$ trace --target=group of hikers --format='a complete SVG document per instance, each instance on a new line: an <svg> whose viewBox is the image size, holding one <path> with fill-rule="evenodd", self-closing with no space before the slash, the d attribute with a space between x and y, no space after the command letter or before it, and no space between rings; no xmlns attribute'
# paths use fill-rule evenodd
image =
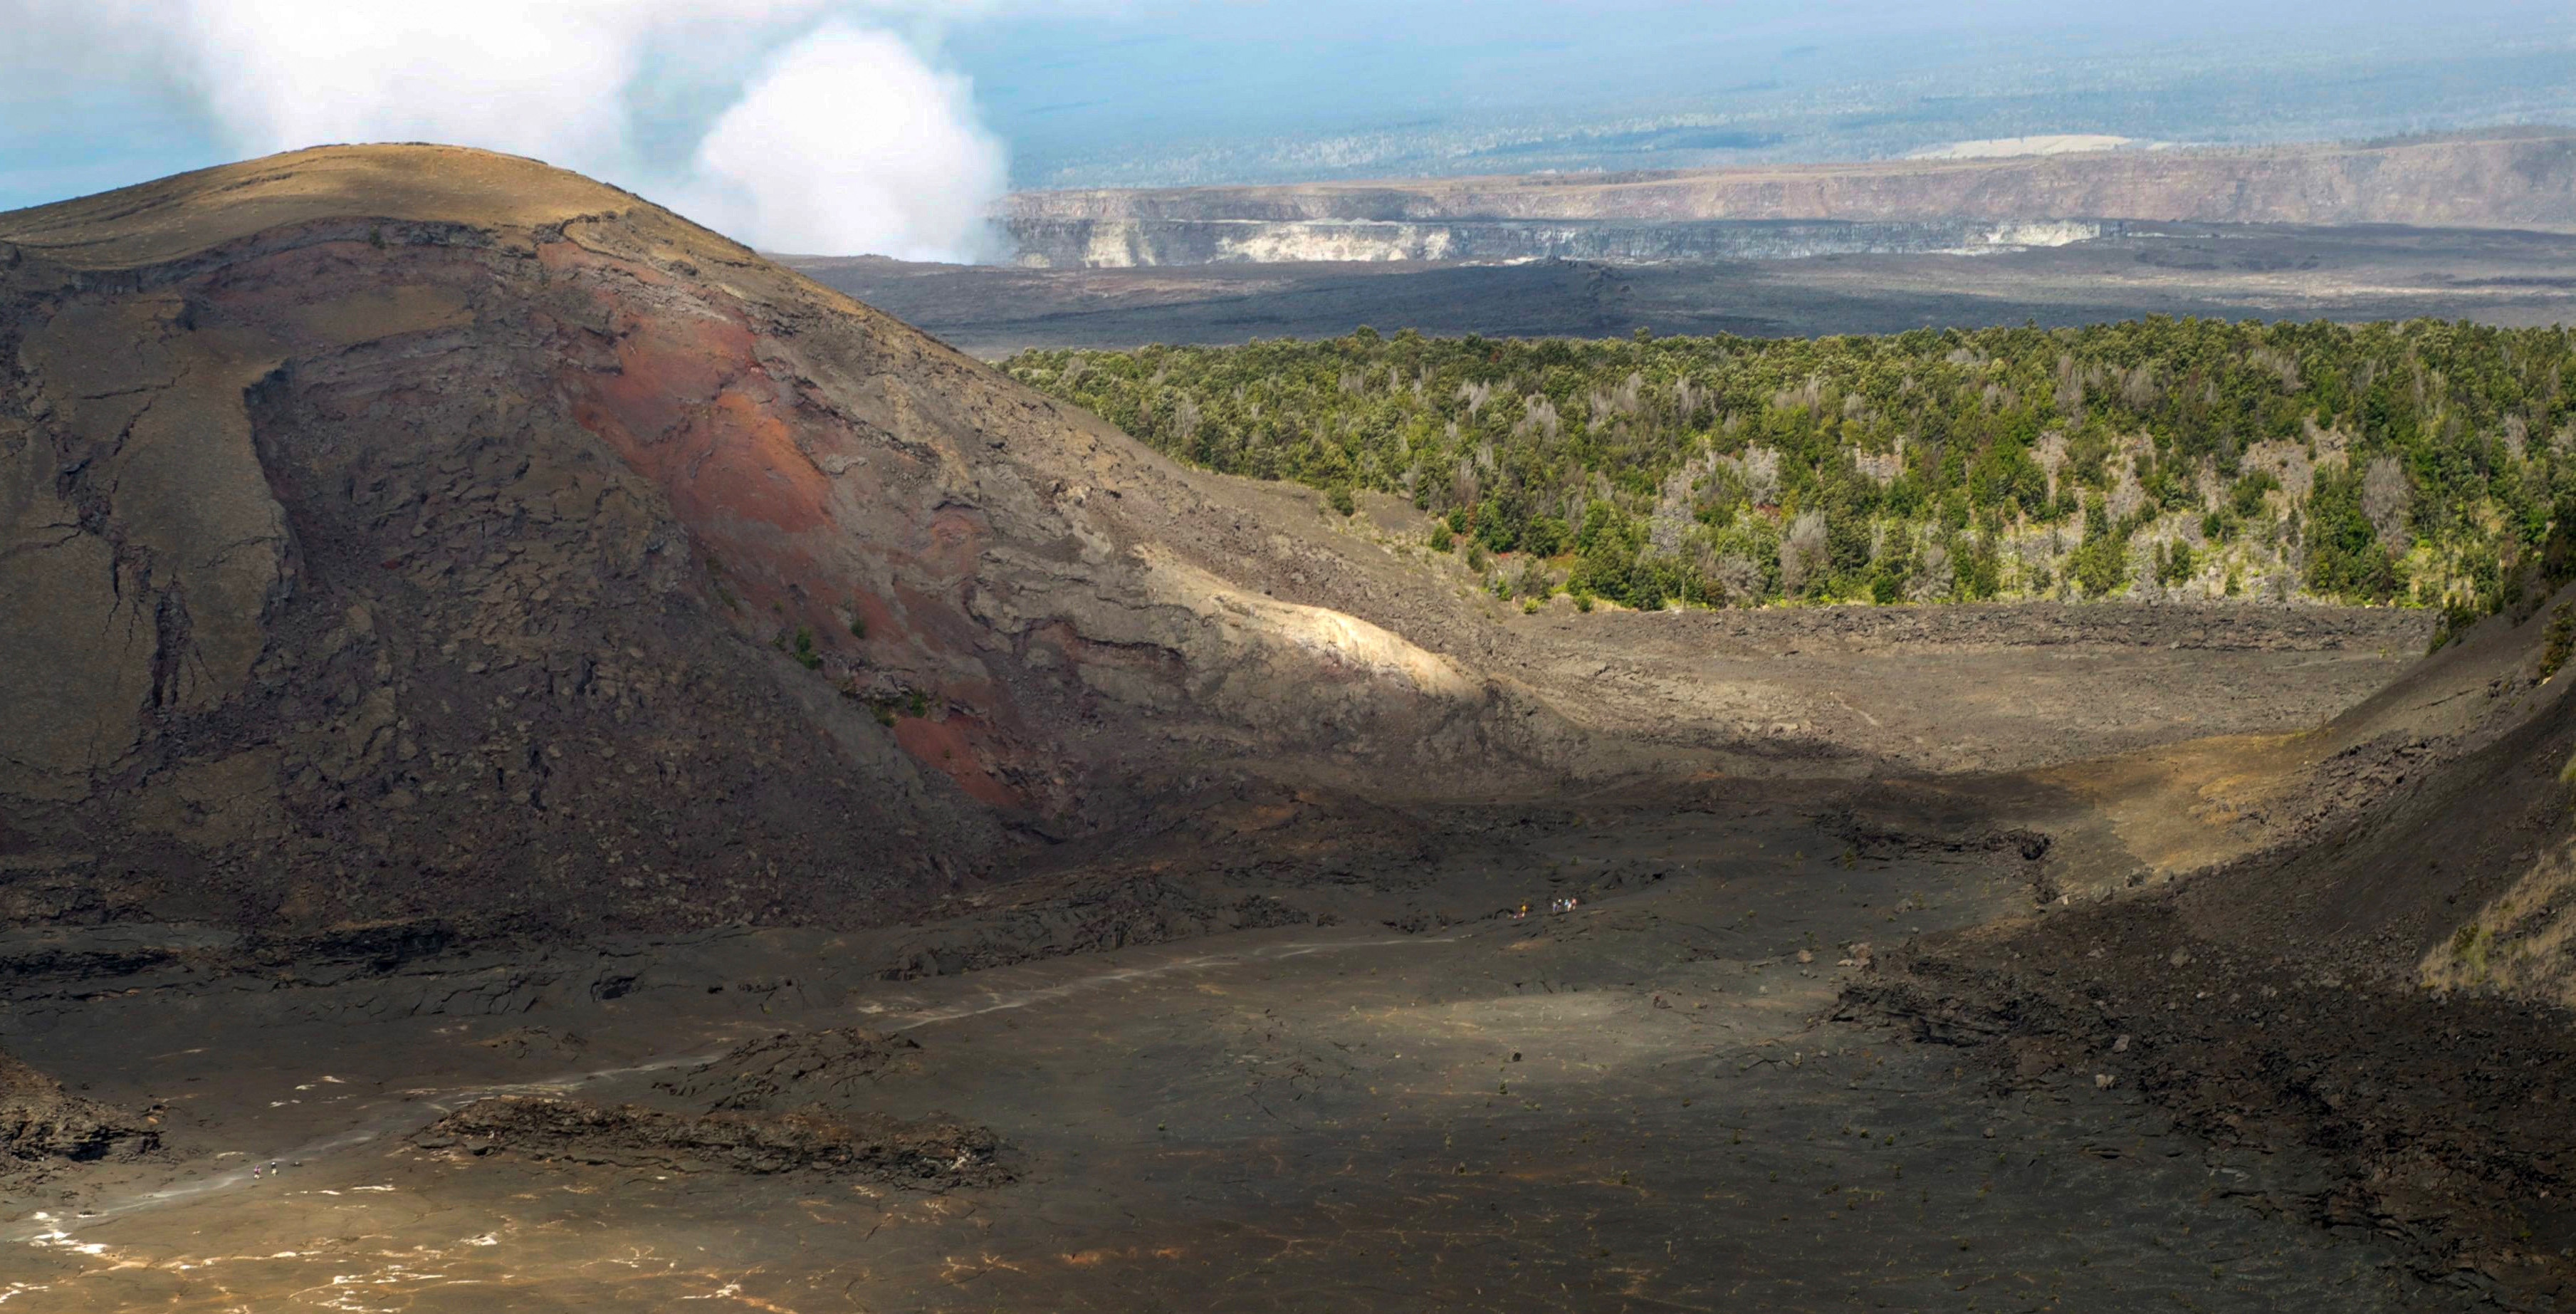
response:
<svg viewBox="0 0 2576 1314"><path fill-rule="evenodd" d="M1548 909L1554 913L1568 913L1575 910L1579 905L1579 898L1568 896L1551 899ZM1524 901L1512 915L1514 920L1526 919L1530 914L1531 906Z"/></svg>

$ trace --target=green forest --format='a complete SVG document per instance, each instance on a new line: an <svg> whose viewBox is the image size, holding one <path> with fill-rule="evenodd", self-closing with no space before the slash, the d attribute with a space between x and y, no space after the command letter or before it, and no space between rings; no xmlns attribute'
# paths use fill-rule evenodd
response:
<svg viewBox="0 0 2576 1314"><path fill-rule="evenodd" d="M2311 598L2491 612L2565 567L2559 527L2576 528L2576 335L2565 329L2508 329L2426 320L2361 325L2156 318L2079 328L2006 328L1800 339L1646 336L1622 340L1439 339L1363 328L1341 339L1115 351L1031 350L1003 363L1015 378L1091 410L1168 455L1219 471L1313 485L1345 516L1368 489L1399 496L1434 517L1424 544L1460 555L1496 595L1539 599L1560 591L1634 607L1816 601L1912 602L2043 597Z"/></svg>

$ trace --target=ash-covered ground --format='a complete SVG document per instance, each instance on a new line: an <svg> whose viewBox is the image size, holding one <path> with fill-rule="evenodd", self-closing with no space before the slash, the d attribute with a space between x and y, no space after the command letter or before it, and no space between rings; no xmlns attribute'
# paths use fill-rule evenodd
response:
<svg viewBox="0 0 2576 1314"><path fill-rule="evenodd" d="M2289 1163L2213 1150L2127 1088L2096 1089L2088 1072L2006 1089L1962 1051L1835 1015L1839 989L1877 952L1912 935L2031 907L2018 851L1864 857L1792 802L1704 803L1690 810L1612 803L1511 823L1518 864L1447 863L1404 882L1354 874L1346 888L1280 888L1305 923L898 982L876 948L806 933L749 931L503 961L350 965L344 982L162 976L17 1001L10 1039L109 1102L167 1101L170 1155L90 1173L7 1224L12 1308L445 1310L739 1307L753 1309L2085 1309L2468 1308L2468 1292L2426 1284L2380 1239L2311 1229L2278 1202L2318 1188ZM980 1140L924 1173L866 1171L841 1157L740 1159L692 1138L598 1131L586 1152L565 1153L563 1134L488 1114L494 1096L640 1105L671 1124L703 1123L779 1036L853 1027L891 1041L809 1047L775 1103L986 1128L1012 1172L995 1174Z"/></svg>
<svg viewBox="0 0 2576 1314"><path fill-rule="evenodd" d="M651 941L445 946L433 932L282 941L157 926L25 929L6 938L11 994L0 1046L38 1057L81 1101L150 1121L158 1144L12 1182L0 1278L13 1309L957 1309L2396 1309L2547 1308L2532 1281L2347 1206L2387 1160L2333 1150L2268 1105L2263 1053L2216 1046L2204 1058L2248 1067L2175 1076L2187 1038L2010 985L2018 961L2068 985L2202 942L2157 925L2182 880L2156 862L2158 796L2100 765L1854 778L1719 777L1469 805L1393 805L1316 790L1201 800L1193 826L955 902L929 921L856 932L735 928ZM2244 848L2310 839L2394 797L2303 766L2404 723L2436 763L2472 752L2481 725L2531 724L2548 690L2512 675L2538 622L2454 647L2430 664L2285 622L2230 654L2232 678L2159 690L2169 709L2204 712L2297 687L2358 707L2325 729L2227 755L2243 780L2192 779L2193 738L2100 762L2167 762L2155 779L2270 814ZM2009 610L1820 647L1814 617L1744 636L1843 655L1799 669L1862 709L1892 710L1884 662L2031 664L2032 650L1995 641ZM2182 650L2092 635L2049 658L2158 672ZM2037 745L2122 717L2105 695L2031 707ZM2191 992L2239 986L2206 950L2179 982ZM2268 1136L2228 1136L2220 1119L2260 1108ZM1943 948L1959 938L1992 947L2000 967ZM2025 635L2081 622L2033 608ZM1978 979L1945 996L1940 972Z"/></svg>

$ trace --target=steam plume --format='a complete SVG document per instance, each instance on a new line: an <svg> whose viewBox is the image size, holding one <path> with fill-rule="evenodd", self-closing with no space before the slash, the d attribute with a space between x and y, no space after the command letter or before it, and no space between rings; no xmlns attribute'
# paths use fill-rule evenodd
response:
<svg viewBox="0 0 2576 1314"><path fill-rule="evenodd" d="M629 186L757 246L823 253L882 253L914 258L968 259L984 246L985 216L1005 185L1002 147L978 122L968 81L937 66L925 44L864 23L907 19L914 33L960 5L929 0L410 0L33 0L30 43L41 48L48 32L69 50L157 52L169 78L201 105L225 144L251 155L333 141L433 140L526 154ZM694 144L643 131L644 106L667 100L673 88L731 98Z"/></svg>
<svg viewBox="0 0 2576 1314"><path fill-rule="evenodd" d="M908 259L956 259L1004 188L1006 172L1001 144L977 125L967 81L929 68L895 36L834 23L825 26L781 54L709 131L696 154L695 172L707 194L698 207L711 223L756 234L773 249L819 252L846 250L851 232L870 234L870 251Z"/></svg>

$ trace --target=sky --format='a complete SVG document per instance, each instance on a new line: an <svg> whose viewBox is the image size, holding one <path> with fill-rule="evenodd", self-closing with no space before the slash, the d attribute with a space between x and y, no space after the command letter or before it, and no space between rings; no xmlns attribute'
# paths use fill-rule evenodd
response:
<svg viewBox="0 0 2576 1314"><path fill-rule="evenodd" d="M1265 181L1391 173L1694 165L1741 159L1878 157L1971 137L2069 130L2184 142L2365 135L2509 122L2576 122L2576 4L2527 0L2275 0L2100 6L2036 0L1739 0L1296 0L0 0L0 209L43 203L235 159L331 141L440 140L528 154L618 183L766 249L964 260L996 254L985 215L1008 187Z"/></svg>

